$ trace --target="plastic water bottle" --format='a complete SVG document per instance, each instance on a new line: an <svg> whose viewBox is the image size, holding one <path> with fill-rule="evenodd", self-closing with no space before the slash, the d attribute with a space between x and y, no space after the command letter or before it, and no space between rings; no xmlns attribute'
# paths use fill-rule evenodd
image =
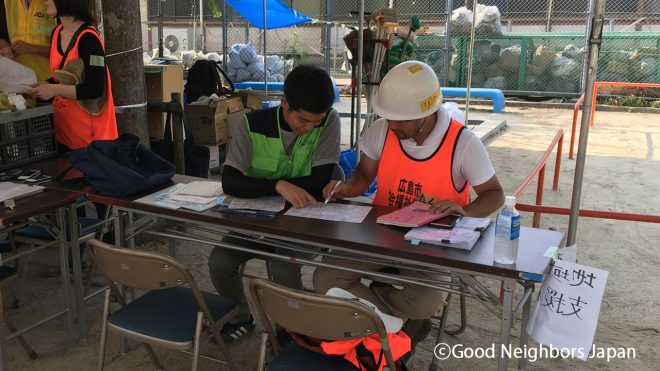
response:
<svg viewBox="0 0 660 371"><path fill-rule="evenodd" d="M516 200L515 196L506 196L504 207L499 213L496 220L495 233L494 254L495 262L502 264L513 264L516 262L518 249L520 230L520 216L515 208Z"/></svg>

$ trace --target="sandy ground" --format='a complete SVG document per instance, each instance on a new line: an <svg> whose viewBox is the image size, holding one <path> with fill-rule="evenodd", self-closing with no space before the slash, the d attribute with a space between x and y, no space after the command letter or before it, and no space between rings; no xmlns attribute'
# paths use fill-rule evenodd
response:
<svg viewBox="0 0 660 371"><path fill-rule="evenodd" d="M610 361L591 359L586 363L572 359L541 359L531 363L529 369L540 370L575 369L584 370L607 369L625 369L648 370L657 369L660 359L657 349L660 342L660 254L657 249L660 238L660 225L654 224L581 218L578 227L578 258L580 263L610 271L595 341L598 347L633 347L637 353L635 359L615 359ZM660 215L660 114L600 113L596 117L596 125L590 133L582 200L582 208ZM488 143L488 151L507 194L512 193L522 181L546 148L558 127L569 131L572 112L567 110L521 109L507 109L508 128ZM40 356L36 361L30 361L14 339L8 342L9 367L13 370L88 370L96 368L102 301L100 296L86 303L87 337L78 341L75 347L67 348L65 340L65 324L63 320L50 321L25 335ZM9 317L20 326L26 324L30 317L51 313L62 300L59 278L44 278L46 266L33 264L20 308L8 310ZM455 337L444 336L443 342L474 347L486 347L498 341L499 325L497 319L479 303L468 300L468 326L464 333ZM547 163L545 204L570 208L575 161L568 160L568 135L565 139L559 192L550 191L555 156ZM119 354L119 338L110 334L106 362L108 370L149 370L154 369L142 347L131 342L128 354ZM188 266L204 290L212 290L205 264L210 248L189 244L179 246L181 261ZM257 361L258 337L256 333L230 346L242 369L253 370ZM496 359L450 359L441 363L443 369L495 369ZM157 353L168 370L190 369L190 356L157 348ZM418 347L412 370L424 370L428 367L436 341L432 335ZM566 231L569 217L545 215L542 219L542 227ZM54 252L46 252L35 257L35 261L51 264L57 260ZM451 306L449 326L454 327L458 322L457 299ZM522 202L533 203L536 186L534 181L522 198ZM145 247L166 252L167 244L163 241L152 241ZM247 268L259 274L264 271L262 262L254 261ZM218 369L216 364L201 360L200 369ZM523 213L523 225L531 225L531 214ZM304 272L308 286L311 269L305 268ZM514 334L519 334L520 323L514 327ZM489 287L497 290L497 285L489 282ZM14 298L10 290L5 298Z"/></svg>

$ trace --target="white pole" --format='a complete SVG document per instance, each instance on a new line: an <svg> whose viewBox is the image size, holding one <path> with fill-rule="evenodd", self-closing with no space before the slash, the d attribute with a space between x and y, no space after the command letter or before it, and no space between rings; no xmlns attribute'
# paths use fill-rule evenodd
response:
<svg viewBox="0 0 660 371"><path fill-rule="evenodd" d="M205 43L205 33L203 25L203 13L204 15L203 8L203 0L199 0L199 4L200 10L199 14L200 34L200 48L204 53L206 52Z"/></svg>
<svg viewBox="0 0 660 371"><path fill-rule="evenodd" d="M364 0L360 0L359 18L358 39L357 72L356 91L357 99L356 116L357 114L356 127L356 168L360 157L359 142L361 127L361 100L362 90L363 68L363 36L364 27L363 29L364 11Z"/></svg>
<svg viewBox="0 0 660 371"><path fill-rule="evenodd" d="M593 100L597 98L593 89L596 77L604 18L605 0L596 0L595 3L594 11L590 16L592 20L590 32L590 46L588 56L588 67L586 75L585 96L582 112L579 140L571 204L571 209L567 240L567 247L576 243L577 224L578 220L582 185L586 160L586 152L589 129L589 125L591 118L591 107Z"/></svg>
<svg viewBox="0 0 660 371"><path fill-rule="evenodd" d="M476 28L476 20L477 0L473 0L473 11L471 31L470 37L470 41L468 53L468 71L466 87L466 95L465 118L465 124L466 128L469 123L468 119L470 102L470 91L471 89L472 75L473 57L475 40Z"/></svg>
<svg viewBox="0 0 660 371"><path fill-rule="evenodd" d="M267 44L266 40L267 20L267 9L266 0L263 0L263 43L264 73L265 95L265 99L269 100L268 99L268 89L267 68L266 57L267 47L266 49Z"/></svg>
<svg viewBox="0 0 660 371"><path fill-rule="evenodd" d="M196 10L193 2L192 10L193 14L192 14L193 34L193 50L197 52L196 35L197 37L196 32L197 32L196 27Z"/></svg>

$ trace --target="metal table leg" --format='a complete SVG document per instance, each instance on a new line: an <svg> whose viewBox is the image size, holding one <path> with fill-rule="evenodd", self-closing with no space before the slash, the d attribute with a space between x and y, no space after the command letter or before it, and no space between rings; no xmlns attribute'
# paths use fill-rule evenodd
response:
<svg viewBox="0 0 660 371"><path fill-rule="evenodd" d="M528 344L528 335L526 329L529 322L529 318L531 313L531 308L532 300L534 289L534 284L535 283L531 282L524 285L532 289L532 293L527 299L523 305L522 319L521 322L520 345L520 349L525 349ZM518 370L525 370L528 362L527 357L521 357L518 361Z"/></svg>
<svg viewBox="0 0 660 371"><path fill-rule="evenodd" d="M503 351L504 348L508 348L510 344L510 337L513 320L513 295L515 290L516 280L509 278L505 278L502 280L503 284L504 294L502 304L501 331L500 329L500 347L499 352L500 356L498 360L498 371L506 371L507 368L508 358Z"/></svg>
<svg viewBox="0 0 660 371"><path fill-rule="evenodd" d="M66 302L67 312L67 343L69 347L74 347L74 332L73 327L75 307L71 295L69 287L70 285L68 253L71 245L67 242L66 229L66 225L65 221L66 217L65 208L60 208L55 211L56 219L56 223L59 230L60 250L61 275L62 279L64 297Z"/></svg>
<svg viewBox="0 0 660 371"><path fill-rule="evenodd" d="M70 249L71 249L74 286L74 300L76 307L77 331L79 337L85 337L86 332L83 297L83 289L80 248L78 224L77 211L76 205L75 204L68 208L68 233L70 237Z"/></svg>

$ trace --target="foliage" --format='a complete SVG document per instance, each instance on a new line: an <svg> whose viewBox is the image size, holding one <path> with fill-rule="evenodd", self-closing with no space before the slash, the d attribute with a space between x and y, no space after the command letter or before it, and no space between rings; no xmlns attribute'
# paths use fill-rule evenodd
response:
<svg viewBox="0 0 660 371"><path fill-rule="evenodd" d="M630 95L631 96L626 96L607 98L600 103L607 105L619 106L636 107L641 107L660 108L660 100L656 99L651 100L643 98Z"/></svg>
<svg viewBox="0 0 660 371"><path fill-rule="evenodd" d="M209 10L210 10L212 15L214 18L218 18L222 16L222 13L218 5L218 4L217 0L206 0L207 5Z"/></svg>
<svg viewBox="0 0 660 371"><path fill-rule="evenodd" d="M285 45L281 55L283 59L287 60L291 59L294 60L294 65L298 64L302 58L302 53L299 52L297 48L299 40L299 36L296 30L291 33L291 38L287 40L286 45Z"/></svg>

